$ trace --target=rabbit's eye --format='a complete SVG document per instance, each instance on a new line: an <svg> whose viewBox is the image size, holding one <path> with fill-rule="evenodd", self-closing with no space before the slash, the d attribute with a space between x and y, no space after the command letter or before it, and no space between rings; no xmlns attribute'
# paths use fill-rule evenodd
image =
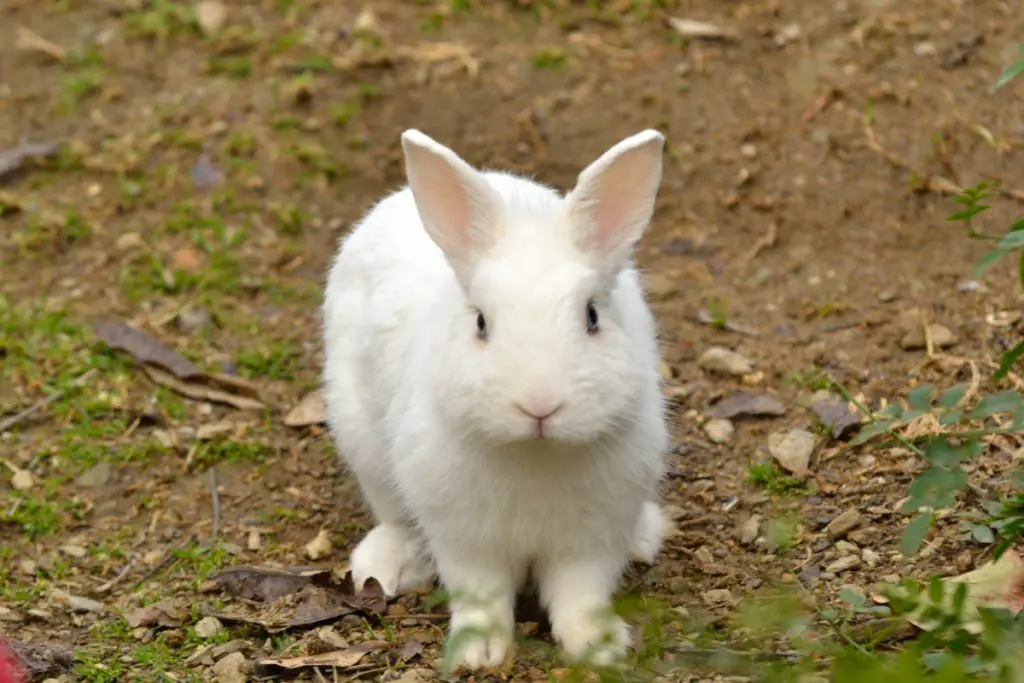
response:
<svg viewBox="0 0 1024 683"><path fill-rule="evenodd" d="M593 302L588 302L587 307L587 330L588 334L595 334L599 329L598 325L599 321L598 313Z"/></svg>
<svg viewBox="0 0 1024 683"><path fill-rule="evenodd" d="M485 340L487 336L487 330L486 321L482 313L478 313L477 318L477 335L481 340Z"/></svg>

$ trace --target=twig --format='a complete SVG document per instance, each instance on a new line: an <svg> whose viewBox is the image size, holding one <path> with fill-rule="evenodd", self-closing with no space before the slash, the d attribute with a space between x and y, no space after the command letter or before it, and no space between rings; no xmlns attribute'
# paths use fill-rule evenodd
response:
<svg viewBox="0 0 1024 683"><path fill-rule="evenodd" d="M211 535L212 539L216 539L219 533L220 527L221 507L218 489L218 482L215 465L209 466L209 481L211 493L212 511L212 530Z"/></svg>
<svg viewBox="0 0 1024 683"><path fill-rule="evenodd" d="M839 637L846 641L851 646L864 655L870 656L871 654L864 646L859 643L837 623L834 619L830 619L819 606L813 595L800 579L797 573L791 569L790 572L796 583L804 593L810 601L812 607L821 619L825 621Z"/></svg>
<svg viewBox="0 0 1024 683"><path fill-rule="evenodd" d="M156 565L152 568L133 586L132 591L136 590L143 584L158 573L172 562L176 553L195 540L195 534L191 534L180 544L166 553Z"/></svg>
<svg viewBox="0 0 1024 683"><path fill-rule="evenodd" d="M0 422L0 435L61 398L66 394L66 390L62 389L39 401L23 411ZM95 367L82 374L71 383L71 387L77 387L90 376L95 373Z"/></svg>
<svg viewBox="0 0 1024 683"><path fill-rule="evenodd" d="M95 589L95 593L103 593L107 592L123 579L133 567L136 561L133 558L117 575L110 580Z"/></svg>

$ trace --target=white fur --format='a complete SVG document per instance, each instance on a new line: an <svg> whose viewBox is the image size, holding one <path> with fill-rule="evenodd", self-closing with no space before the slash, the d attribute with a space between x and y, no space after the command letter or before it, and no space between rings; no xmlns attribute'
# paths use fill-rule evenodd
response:
<svg viewBox="0 0 1024 683"><path fill-rule="evenodd" d="M457 662L472 668L499 665L510 651L514 630L512 610L516 591L531 568L551 617L554 636L572 658L608 663L624 655L628 631L619 617L602 618L630 555L652 562L660 547L662 523L656 500L667 440L658 381L655 324L628 256L650 219L661 170L662 137L649 130L622 141L581 173L576 189L565 197L535 182L504 173L475 171L448 149L414 130L402 137L410 186L383 198L344 241L329 274L324 304L325 394L329 424L339 452L356 478L378 524L353 551L350 565L358 585L374 576L390 595L424 585L436 568L451 596L452 632L468 627L488 629L457 652ZM538 423L516 405L535 412L561 406L543 425L544 439L535 438ZM586 304L596 301L600 331L588 335ZM477 310L486 315L487 339L477 338Z"/></svg>

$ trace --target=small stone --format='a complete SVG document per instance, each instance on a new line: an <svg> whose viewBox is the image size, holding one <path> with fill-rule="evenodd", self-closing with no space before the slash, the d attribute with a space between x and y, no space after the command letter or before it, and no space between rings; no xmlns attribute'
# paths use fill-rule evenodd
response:
<svg viewBox="0 0 1024 683"><path fill-rule="evenodd" d="M894 301L899 297L899 293L895 290L884 290L877 295L878 301L882 303L890 303Z"/></svg>
<svg viewBox="0 0 1024 683"><path fill-rule="evenodd" d="M944 348L952 346L959 342L959 337L947 327L938 323L933 323L928 326L928 331L932 339L934 346L938 348ZM926 346L926 342L924 330L919 326L915 326L915 328L909 331L900 341L899 346L905 350L913 350L924 349Z"/></svg>
<svg viewBox="0 0 1024 683"><path fill-rule="evenodd" d="M11 484L12 488L18 491L26 491L32 488L34 483L32 475L30 471L23 469L16 469L11 478Z"/></svg>
<svg viewBox="0 0 1024 683"><path fill-rule="evenodd" d="M59 546L60 552L76 559L83 559L87 554L87 550L81 546L73 544L66 544Z"/></svg>
<svg viewBox="0 0 1024 683"><path fill-rule="evenodd" d="M84 488L96 489L101 488L110 480L111 472L111 467L109 462L104 461L97 464L84 472L77 478L75 482L77 486Z"/></svg>
<svg viewBox="0 0 1024 683"><path fill-rule="evenodd" d="M19 571L26 576L35 576L38 566L34 561L28 558L19 560Z"/></svg>
<svg viewBox="0 0 1024 683"><path fill-rule="evenodd" d="M861 557L866 564L870 567L874 567L878 565L881 560L881 558L878 553L870 549L866 548L861 551Z"/></svg>
<svg viewBox="0 0 1024 683"><path fill-rule="evenodd" d="M330 555L332 551L332 546L329 534L326 530L321 529L315 538L305 545L305 552L308 558L315 561L321 559Z"/></svg>
<svg viewBox="0 0 1024 683"><path fill-rule="evenodd" d="M777 46L781 47L798 39L801 35L802 31L800 25L795 23L790 23L781 28L775 36L774 40Z"/></svg>
<svg viewBox="0 0 1024 683"><path fill-rule="evenodd" d="M195 634L200 638L205 639L209 639L218 635L225 628L220 620L212 616L207 616L198 621L194 627Z"/></svg>
<svg viewBox="0 0 1024 683"><path fill-rule="evenodd" d="M703 599L709 606L722 605L729 605L733 603L733 597L731 592L727 589L714 589L703 592Z"/></svg>
<svg viewBox="0 0 1024 683"><path fill-rule="evenodd" d="M207 328L213 323L213 317L211 313L203 308L189 307L179 313L176 319L176 325L182 332L189 333L193 333Z"/></svg>
<svg viewBox="0 0 1024 683"><path fill-rule="evenodd" d="M836 539L845 537L851 531L858 526L861 520L861 514L856 508L849 508L830 522L825 529L825 532L832 538Z"/></svg>
<svg viewBox="0 0 1024 683"><path fill-rule="evenodd" d="M248 550L255 552L260 550L262 546L260 531L257 529L250 529L248 534L247 545Z"/></svg>
<svg viewBox="0 0 1024 683"><path fill-rule="evenodd" d="M840 397L825 390L818 390L811 398L812 408L821 424L830 431L834 439L842 439L850 435L859 428L862 422L861 414L847 402Z"/></svg>
<svg viewBox="0 0 1024 683"><path fill-rule="evenodd" d="M871 527L852 530L848 535L849 540L862 546L868 544L872 541L875 534L875 528Z"/></svg>
<svg viewBox="0 0 1024 683"><path fill-rule="evenodd" d="M834 574L838 574L845 571L861 566L862 559L856 555L846 555L840 557L827 566L825 570Z"/></svg>
<svg viewBox="0 0 1024 683"><path fill-rule="evenodd" d="M79 612L101 613L105 611L105 605L95 600L79 596L73 595L58 589L54 589L51 594L54 601L69 607L72 611Z"/></svg>
<svg viewBox="0 0 1024 683"><path fill-rule="evenodd" d="M767 393L740 390L732 393L710 407L706 412L709 417L716 418L734 418L752 416L781 416L786 414L786 408L777 398Z"/></svg>
<svg viewBox="0 0 1024 683"><path fill-rule="evenodd" d="M215 664L212 668L217 683L245 683L247 674L249 667L249 663L241 652L235 652L226 656Z"/></svg>
<svg viewBox="0 0 1024 683"><path fill-rule="evenodd" d="M841 540L835 544L836 549L840 555L844 555L859 554L859 547L849 541Z"/></svg>
<svg viewBox="0 0 1024 683"><path fill-rule="evenodd" d="M142 246L143 242L141 236L137 233L129 232L121 235L115 240L115 248L119 251L128 251Z"/></svg>
<svg viewBox="0 0 1024 683"><path fill-rule="evenodd" d="M787 432L777 432L770 435L768 441L769 452L782 467L798 477L802 477L808 475L810 458L815 448L815 436L804 429L794 429Z"/></svg>
<svg viewBox="0 0 1024 683"><path fill-rule="evenodd" d="M741 526L739 532L739 536L741 543L749 545L755 542L758 536L760 528L761 515L751 515Z"/></svg>
<svg viewBox="0 0 1024 683"><path fill-rule="evenodd" d="M921 41L914 45L914 52L916 56L932 56L937 54L937 46L932 41Z"/></svg>
<svg viewBox="0 0 1024 683"><path fill-rule="evenodd" d="M745 157L749 159L754 159L757 155L757 149L755 145L749 143L743 144L740 148L740 153Z"/></svg>
<svg viewBox="0 0 1024 683"><path fill-rule="evenodd" d="M222 27L226 19L227 11L223 3L215 0L205 0L195 5L195 14L197 23L206 35L211 35L217 33Z"/></svg>
<svg viewBox="0 0 1024 683"><path fill-rule="evenodd" d="M738 377L742 376L753 371L754 365L752 360L734 351L720 347L711 347L698 358L698 365L707 372L723 374Z"/></svg>
<svg viewBox="0 0 1024 683"><path fill-rule="evenodd" d="M710 420L702 426L710 441L717 444L724 444L730 441L734 433L734 425L727 419L718 418Z"/></svg>

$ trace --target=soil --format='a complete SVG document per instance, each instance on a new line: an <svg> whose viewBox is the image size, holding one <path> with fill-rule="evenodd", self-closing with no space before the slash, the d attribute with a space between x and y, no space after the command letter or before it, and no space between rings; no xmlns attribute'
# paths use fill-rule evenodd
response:
<svg viewBox="0 0 1024 683"><path fill-rule="evenodd" d="M638 253L661 330L675 444L663 493L675 526L656 565L632 573L634 592L667 605L673 644L697 627L718 634L744 597L774 586L802 586L826 605L848 584L869 592L880 579L960 574L976 565L986 548L961 538L955 520L940 521L922 551L904 559L898 537L911 517L897 510L921 461L904 449L843 449L816 425L809 398L827 375L868 404L897 399L922 381L942 387L990 373L998 354L1015 341L1021 301L1009 259L975 282L972 264L986 248L945 217L957 209L950 189L996 179L1003 187L978 225L1001 231L1021 214L1024 80L991 91L1024 34L1024 16L1006 2L711 0L652 2L322 2L290 0L185 4L170 0L6 1L0 15L0 149L26 139L62 143L58 153L0 177L0 422L62 392L0 435L0 449L10 471L28 471L30 480L0 482L0 632L26 643L56 643L76 653L72 668L45 674L70 680L208 680L212 658L184 661L205 644L240 640L245 662L310 651L311 632L295 628L274 634L237 623L204 639L194 628L204 609L224 598L201 590L226 565L342 567L370 520L320 425L286 427L283 418L316 384L321 360L317 309L323 276L339 237L383 194L404 182L398 135L415 126L481 166L524 172L565 191L580 169L621 138L650 126L667 134L666 168L653 224ZM180 396L99 341L89 325L97 319L119 320L146 331L206 371L240 375L252 382L268 409L258 412ZM339 673L349 678L429 680L440 662L438 609L407 595L380 618L345 617L329 627L348 642L425 640L423 651L382 646ZM713 444L701 426L715 402L739 389L772 394L784 405L784 415L734 418L735 432L726 444ZM817 435L807 479L792 478L769 463L769 434L799 428ZM551 648L528 649L504 676L537 681L562 668ZM697 358L718 345L752 359L754 370L736 378L704 371ZM182 619L130 628L120 616L169 596L186 608ZM946 348L904 350L903 336L933 321L947 327L956 343ZM685 38L665 22L670 16L703 20L735 32L720 38ZM977 471L983 485L996 485L1013 459L993 445ZM849 509L860 518L843 545L825 525ZM314 562L303 548L323 528L332 547ZM669 680L712 679L671 666L659 672ZM18 46L22 27L47 44ZM101 603L69 607L68 594Z"/></svg>

